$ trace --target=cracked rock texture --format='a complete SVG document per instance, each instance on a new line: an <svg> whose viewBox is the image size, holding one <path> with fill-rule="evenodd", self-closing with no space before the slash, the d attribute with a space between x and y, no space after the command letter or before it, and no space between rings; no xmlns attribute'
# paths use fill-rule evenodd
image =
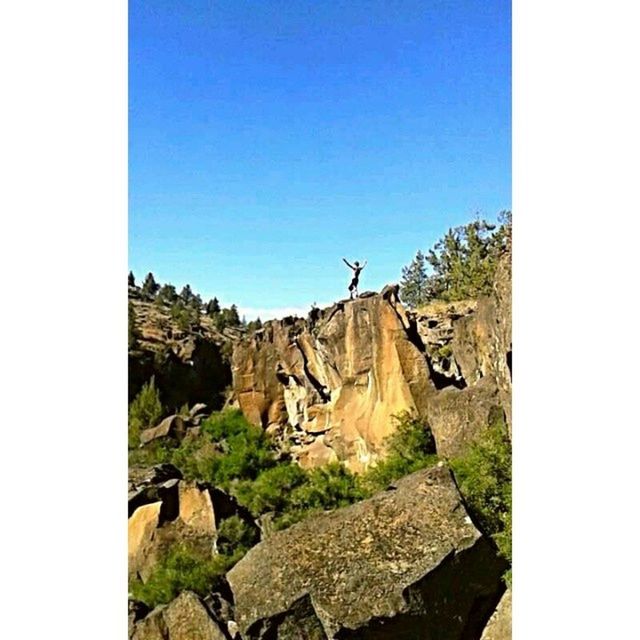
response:
<svg viewBox="0 0 640 640"><path fill-rule="evenodd" d="M299 638L445 638L449 640L478 637L504 591L500 578L506 565L469 519L448 469L442 466L419 471L398 481L395 488L348 507L316 516L273 535L253 548L227 575L235 599L235 618L244 639L276 637L280 640ZM295 635L300 628L308 629L306 636Z"/></svg>

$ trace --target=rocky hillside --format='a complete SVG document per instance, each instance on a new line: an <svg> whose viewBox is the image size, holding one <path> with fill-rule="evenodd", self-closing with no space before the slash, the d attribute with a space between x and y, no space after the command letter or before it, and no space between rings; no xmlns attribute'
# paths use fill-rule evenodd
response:
<svg viewBox="0 0 640 640"><path fill-rule="evenodd" d="M510 253L500 259L491 294L477 299L427 305L410 312L400 301L397 285L312 311L307 318L284 318L253 329L218 329L204 317L188 329L177 327L168 309L130 294L138 337L130 355L130 393L133 397L153 374L166 409L161 420L140 431L140 447L130 452L129 495L129 638L135 640L261 640L346 639L505 640L511 636L511 590L504 576L510 566L511 300ZM206 416L224 405L225 411Z"/></svg>
<svg viewBox="0 0 640 640"><path fill-rule="evenodd" d="M221 408L225 399L225 391L231 382L230 356L234 344L243 337L244 329L228 327L219 332L211 318L199 312L197 321L181 326L171 314L171 306L150 300L142 295L139 288L129 286L129 301L136 340L129 350L129 380L128 384L129 402L139 392L143 384L153 376L163 398L164 404L174 410L185 404L205 403L211 408Z"/></svg>

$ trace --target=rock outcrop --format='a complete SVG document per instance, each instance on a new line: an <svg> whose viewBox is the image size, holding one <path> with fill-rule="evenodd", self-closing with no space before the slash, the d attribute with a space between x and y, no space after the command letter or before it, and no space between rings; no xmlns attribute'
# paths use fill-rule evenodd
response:
<svg viewBox="0 0 640 640"><path fill-rule="evenodd" d="M496 610L489 621L481 637L481 640L511 640L512 636L512 607L511 603L512 597L511 591L509 588L501 599Z"/></svg>
<svg viewBox="0 0 640 640"><path fill-rule="evenodd" d="M217 554L216 544L220 521L236 514L249 526L257 532L258 528L248 511L237 503L236 499L224 492L207 484L184 481L178 469L167 463L150 469L134 469L130 470L129 493L128 547L129 577L139 577L143 582L147 580L154 566L162 555L176 542L186 542L200 549L207 554Z"/></svg>
<svg viewBox="0 0 640 640"><path fill-rule="evenodd" d="M431 390L423 352L410 338L411 324L398 300L396 288L388 288L381 294L335 304L308 321L292 318L266 323L264 328L237 346L233 354L234 400L248 419L274 433L303 466L315 466L338 459L346 461L351 470L362 470L380 457L384 450L384 440L394 429L393 416L414 409Z"/></svg>
<svg viewBox="0 0 640 640"><path fill-rule="evenodd" d="M253 548L227 575L235 600L235 618L244 639L277 638L281 640L300 638L426 638L478 638L504 590L500 578L505 566L490 543L471 523L448 469L440 466L414 473L397 482L396 487L349 507L315 516L273 535Z"/></svg>
<svg viewBox="0 0 640 640"><path fill-rule="evenodd" d="M304 467L313 467L339 460L358 473L384 456L386 439L395 429L394 415L416 411L428 420L436 440L438 453L447 457L459 454L486 426L491 409L501 406L510 425L511 389L511 324L510 253L500 261L493 294L475 301L430 304L416 312L406 311L398 298L398 286L388 286L379 294L369 293L354 300L344 300L326 309L314 309L307 319L293 318L267 322L262 329L238 342L232 356L233 390L231 402L240 408L249 420L271 432L283 448Z"/></svg>
<svg viewBox="0 0 640 640"><path fill-rule="evenodd" d="M226 636L218 625L210 616L206 608L197 595L189 591L185 591L167 605L156 608L147 616L134 624L130 632L130 640L227 640Z"/></svg>

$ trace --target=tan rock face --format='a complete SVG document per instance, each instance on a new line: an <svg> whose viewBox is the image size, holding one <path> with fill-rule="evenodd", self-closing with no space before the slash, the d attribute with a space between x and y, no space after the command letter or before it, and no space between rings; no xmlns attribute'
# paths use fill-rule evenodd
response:
<svg viewBox="0 0 640 640"><path fill-rule="evenodd" d="M135 573L141 569L148 553L153 544L154 539L159 523L160 510L162 505L161 501L138 507L128 521L128 551L129 573Z"/></svg>
<svg viewBox="0 0 640 640"><path fill-rule="evenodd" d="M137 485L133 482L133 503L144 503L136 507L129 519L129 577L138 577L144 581L148 580L158 560L177 542L187 542L207 553L215 553L215 545L217 534L214 507L210 488L175 478L164 480L166 474L171 473L171 469L161 469L153 475L157 468L150 472L133 473L134 479L137 475L141 484ZM233 510L233 505L225 502L223 492L218 492L217 499L222 512ZM155 499L152 503L149 498Z"/></svg>
<svg viewBox="0 0 640 640"><path fill-rule="evenodd" d="M194 484L181 481L179 484L179 517L188 527L198 534L215 536L216 530L214 511L212 501L208 490L204 489L200 489Z"/></svg>
<svg viewBox="0 0 640 640"><path fill-rule="evenodd" d="M419 395L429 388L428 372L420 349L409 340L404 324L410 323L391 288L386 294L339 303L323 311L316 323L293 318L269 323L262 331L235 349L233 359L234 396L243 413L253 422L266 428L279 428L281 436L295 447L293 451L309 466L335 459L344 460L353 470L360 471L379 458L384 449L383 441L394 429L393 415L416 408ZM322 434L322 443L315 444Z"/></svg>
<svg viewBox="0 0 640 640"><path fill-rule="evenodd" d="M227 575L234 596L236 621L244 638L276 637L282 640L297 638L295 629L307 628L310 637L325 638L457 638L479 637L482 627L502 593L500 576L506 565L496 555L492 546L471 523L447 467L436 467L417 472L398 481L396 488L346 508L312 517L283 531L276 532L252 549Z"/></svg>

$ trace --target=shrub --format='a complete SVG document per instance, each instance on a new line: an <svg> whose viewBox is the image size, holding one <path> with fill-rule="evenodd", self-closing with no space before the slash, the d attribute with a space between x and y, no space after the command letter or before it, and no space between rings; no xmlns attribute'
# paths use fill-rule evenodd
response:
<svg viewBox="0 0 640 640"><path fill-rule="evenodd" d="M501 409L497 409L492 412L489 426L476 443L471 446L465 455L452 460L451 464L461 492L472 515L484 533L493 537L501 554L511 563L511 510L512 502L511 477L512 455L503 413Z"/></svg>
<svg viewBox="0 0 640 640"><path fill-rule="evenodd" d="M128 459L129 465L147 466L147 467L162 463L171 462L173 458L174 450L169 442L161 440L155 440L141 448L138 448L136 443L129 445L137 448L130 449Z"/></svg>
<svg viewBox="0 0 640 640"><path fill-rule="evenodd" d="M364 497L356 481L356 476L345 467L337 462L311 470L306 473L306 481L292 491L289 500L290 505L295 509L306 510L321 510L333 509L349 505Z"/></svg>
<svg viewBox="0 0 640 640"><path fill-rule="evenodd" d="M217 545L220 553L234 559L242 557L248 550L258 542L258 534L257 530L249 525L237 515L234 515L221 521L218 531Z"/></svg>
<svg viewBox="0 0 640 640"><path fill-rule="evenodd" d="M186 543L174 544L161 558L154 568L148 580L144 583L139 578L130 583L129 590L134 599L142 601L152 608L160 604L168 603L182 591L191 590L203 597L219 584L223 575L234 563L234 559L222 554L218 555L210 555Z"/></svg>
<svg viewBox="0 0 640 640"><path fill-rule="evenodd" d="M202 425L202 433L219 446L224 455L214 456L210 462L207 480L218 486L228 489L235 480L254 480L260 472L275 465L275 456L270 440L261 427L257 427L248 422L241 412L235 408L211 415Z"/></svg>
<svg viewBox="0 0 640 640"><path fill-rule="evenodd" d="M208 482L226 490L246 480L254 480L261 471L275 466L275 455L268 437L261 428L250 424L239 410L230 409L218 413L214 413L202 423L200 435L196 438L186 439L170 452L170 461L181 469L186 478Z"/></svg>
<svg viewBox="0 0 640 640"><path fill-rule="evenodd" d="M408 474L436 463L438 459L436 454L434 438L428 425L419 416L406 412L395 417L397 424L396 429L387 440L387 454L386 458L370 469L359 478L360 489L364 495L369 496L378 491L384 490L394 481Z"/></svg>
<svg viewBox="0 0 640 640"><path fill-rule="evenodd" d="M136 447L139 443L139 435L142 430L149 427L155 426L162 416L163 412L163 408L160 399L159 391L155 386L155 380L152 376L148 383L144 384L141 390L129 406L128 416L129 434L129 448Z"/></svg>
<svg viewBox="0 0 640 640"><path fill-rule="evenodd" d="M255 517L267 512L281 513L289 508L291 492L306 481L307 473L296 464L288 462L275 466L260 473L254 481L247 481L239 484L235 491L238 500L251 511Z"/></svg>

